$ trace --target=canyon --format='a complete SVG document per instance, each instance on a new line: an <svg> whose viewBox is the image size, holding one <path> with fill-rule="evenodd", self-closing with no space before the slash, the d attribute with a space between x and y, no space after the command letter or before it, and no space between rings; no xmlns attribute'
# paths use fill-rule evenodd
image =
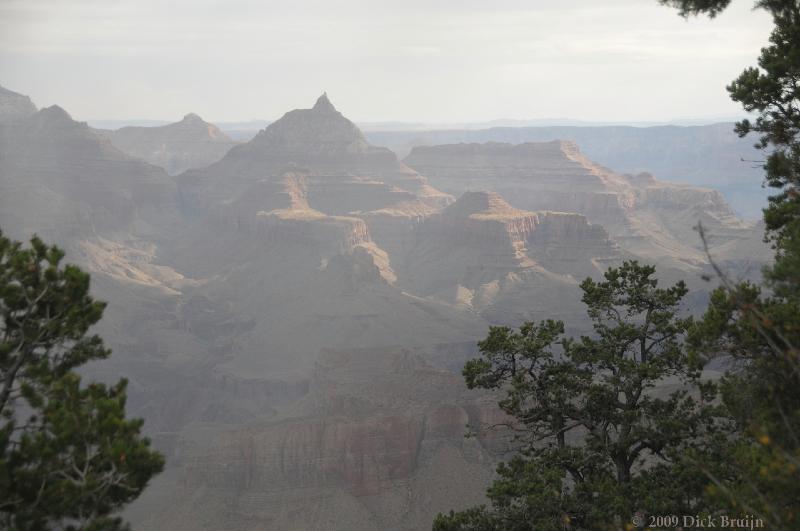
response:
<svg viewBox="0 0 800 531"><path fill-rule="evenodd" d="M712 270L694 226L700 221L708 229L710 254L742 278L755 276L766 255L759 225L739 219L717 191L662 181L647 173L621 174L590 161L573 142L457 144L416 147L402 160L390 149L375 145L323 95L310 108L290 111L246 142L238 145L192 114L174 126L108 131L92 129L55 105L38 111L25 96L0 91L0 226L6 235L25 240L35 233L66 248L67 258L91 272L94 296L110 303L97 331L114 350L110 359L86 366L86 376L105 381L129 378L129 415L144 418L146 431L167 460L167 468L125 513L135 529L349 529L425 529L437 513L481 503L497 463L510 445L503 432L465 433L503 420L490 393L467 390L459 371L492 325L517 326L528 319L561 318L573 332L587 332L578 283L630 258L656 264L663 282L684 278L696 294L685 311L697 310L712 285L701 278Z"/></svg>
<svg viewBox="0 0 800 531"><path fill-rule="evenodd" d="M414 147L467 143L482 143L492 142L513 144L540 143L558 140L575 142L584 154L593 161L622 173L636 174L648 171L666 181L712 188L721 192L736 210L748 218L759 219L768 192L762 189L763 172L759 161L763 160L765 154L754 147L756 140L752 135L742 138L735 133L733 121L689 126L665 125L638 126L626 125L588 125L582 126L558 125L521 126L517 127L497 126L466 129L458 127L421 131L400 131L388 129L369 131L366 136L376 144L388 147L403 157L407 156Z"/></svg>
<svg viewBox="0 0 800 531"><path fill-rule="evenodd" d="M593 162L583 155L576 143L568 141L552 141L543 143L508 144L491 142L483 144L456 144L414 148L404 160L406 164L426 175L434 185L447 192L457 195L470 190L492 190L511 200L516 207L532 210L554 209L583 214L590 222L603 226L623 251L667 267L689 272L703 267L706 260L703 242L695 228L699 223L704 227L712 256L718 246L724 246L730 242L748 240L756 229L757 223L740 220L717 190L661 181L648 173L620 174ZM747 259L746 250L738 258Z"/></svg>

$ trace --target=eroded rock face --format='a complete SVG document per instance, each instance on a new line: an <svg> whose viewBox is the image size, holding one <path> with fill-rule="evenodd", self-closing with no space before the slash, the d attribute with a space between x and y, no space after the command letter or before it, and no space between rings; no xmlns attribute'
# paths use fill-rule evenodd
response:
<svg viewBox="0 0 800 531"><path fill-rule="evenodd" d="M589 224L583 215L552 212L531 212L514 208L495 192L466 192L453 204L423 222L416 230L414 240L402 264L397 266L401 285L405 285L409 290L496 315L515 312L515 308L509 307L506 295L515 291L537 291L536 300L551 308L559 297L567 300L578 299L577 282L588 276L597 276L608 266L620 260L620 251L602 227Z"/></svg>
<svg viewBox="0 0 800 531"><path fill-rule="evenodd" d="M153 226L174 220L177 215L176 188L171 179L159 168L131 158L118 150L83 123L76 122L61 107L53 106L12 122L0 122L0 225L16 229L18 234L28 235L36 232L49 239L65 244L90 235L128 235L132 232L142 234L156 230Z"/></svg>
<svg viewBox="0 0 800 531"><path fill-rule="evenodd" d="M146 418L145 426L169 465L129 510L137 529L349 529L427 529L436 513L480 503L504 444L493 436L464 439L465 425L480 426L504 421L493 397L465 388L460 372L492 322L516 326L529 319L560 318L573 323L583 314L577 282L628 255L588 213L607 217L629 244L640 226L672 243L681 220L663 220L685 205L730 230L718 248L734 262L738 231L715 194L661 184L650 176L624 177L591 165L562 144L500 149L502 165L478 149L466 159L451 158L454 166L465 165L476 184L508 171L515 195L509 200L494 192L466 192L456 201L383 149L369 145L355 126L322 97L312 109L292 111L248 144L236 147L213 165L171 178L161 169L127 155L59 108L47 108L0 130L0 227L20 239L34 232L67 246L68 258L91 270L93 293L110 304L97 330L115 351L109 360L87 366L87 377L111 380L129 378L129 414ZM546 199L560 198L559 208L533 210L517 202ZM586 213L554 211L585 208ZM536 170L540 157L550 162Z"/></svg>
<svg viewBox="0 0 800 531"><path fill-rule="evenodd" d="M550 210L583 214L592 223L602 225L624 250L646 259L664 262L685 271L693 271L707 259L701 250L703 244L693 228L701 221L717 245L729 240L748 239L755 227L738 219L719 193L713 190L662 182L647 173L634 176L617 174L588 160L573 142L555 141L543 143L529 143L516 145L490 142L485 144L460 144L414 148L404 162L431 178L434 184L451 193L480 189L493 190L508 198L515 207L531 210Z"/></svg>
<svg viewBox="0 0 800 531"><path fill-rule="evenodd" d="M425 178L401 164L390 150L369 145L357 127L337 111L324 94L311 109L293 110L269 126L248 143L235 147L219 162L204 170L187 172L178 178L186 209L212 210L221 204L244 208L242 216L246 217L276 208L270 195L283 194L289 206L301 195L305 206L332 215L344 215L386 208L431 211L452 201L451 197L429 186ZM287 173L302 175L302 182L285 180ZM262 208L255 204L258 200L267 202Z"/></svg>
<svg viewBox="0 0 800 531"><path fill-rule="evenodd" d="M367 138L375 144L389 147L402 156L406 156L414 146L456 144L460 142L482 143L492 141L513 144L549 142L557 139L574 141L590 159L619 173L636 174L645 171L652 172L662 180L711 188L721 191L738 212L753 220L759 218L768 193L759 186L763 178L763 171L758 164L747 164L741 160L761 160L762 156L749 138L740 138L734 131L734 123L718 123L698 126L662 126L642 127L620 126L572 126L492 127L487 129L415 131L367 131Z"/></svg>
<svg viewBox="0 0 800 531"><path fill-rule="evenodd" d="M232 149L222 160L205 169L186 172L178 177L181 206L186 215L204 220L218 230L235 232L240 237L255 238L262 245L285 249L285 257L312 255L309 263L330 275L336 270L343 285L352 285L354 278L371 278L375 270L381 282L393 283L396 279L392 263L406 247L413 230L421 221L452 201L452 197L431 187L424 178L398 161L392 151L368 145L357 126L338 113L324 94L311 109L292 111L268 127L250 142ZM352 269L348 274L342 271L343 264ZM305 266L296 266L295 271L303 271Z"/></svg>
<svg viewBox="0 0 800 531"><path fill-rule="evenodd" d="M530 210L551 210L582 213L596 218L597 223L614 223L623 221L625 210L633 206L633 200L625 178L593 164L581 155L576 145L569 142L555 141L544 143L531 143L515 145L499 143L446 145L414 148L404 161L412 167L421 168L444 189L451 189L459 193L471 190L493 190L512 200L516 206ZM600 194L608 194L608 197L594 197Z"/></svg>
<svg viewBox="0 0 800 531"><path fill-rule="evenodd" d="M236 306L239 320L254 320L254 327L246 334L230 340L237 346L219 368L241 376L251 372L307 370L322 347L383 347L399 344L443 344L481 321L478 317L398 289L393 263L417 223L453 199L429 186L424 178L398 162L392 153L366 144L359 130L322 96L312 109L293 111L271 125L250 143L234 148L223 159L205 169L189 171L177 177L182 212L193 224L182 237L179 250L164 249L161 256L175 269L214 277L214 281L202 282L193 290L220 304ZM206 243L210 238L227 241L226 256ZM418 330L414 337L406 337L409 329Z"/></svg>
<svg viewBox="0 0 800 531"><path fill-rule="evenodd" d="M126 127L112 131L98 131L110 140L113 145L125 153L162 168L170 175L176 175L189 169L202 168L221 159L236 143L214 125L206 122L196 114L189 113L179 122L157 127Z"/></svg>
<svg viewBox="0 0 800 531"><path fill-rule="evenodd" d="M388 149L370 145L356 125L342 116L331 103L324 93L310 110L300 109L291 111L259 133L250 143L236 150L234 156L255 157L271 165L301 164L310 168L327 170L340 169L350 172L357 169L372 170L385 168L396 163L396 156Z"/></svg>
<svg viewBox="0 0 800 531"><path fill-rule="evenodd" d="M171 508L162 515L150 515L150 522L167 523L171 529L192 529L204 524L212 527L235 521L244 529L372 529L376 525L399 529L427 528L437 511L432 500L446 498L458 508L484 500L475 487L491 477L487 465L493 462L491 437L463 438L469 424L503 420L479 392L467 395L457 375L430 367L419 354L407 349L366 349L342 351L327 350L318 362L308 394L292 417L214 433L202 430L186 434L177 444L182 466L180 484L171 496L182 501L180 519ZM338 509L331 514L313 510L318 506L335 501ZM214 495L194 502L197 485ZM222 505L228 508L225 515L214 511ZM455 472L459 480L451 483Z"/></svg>

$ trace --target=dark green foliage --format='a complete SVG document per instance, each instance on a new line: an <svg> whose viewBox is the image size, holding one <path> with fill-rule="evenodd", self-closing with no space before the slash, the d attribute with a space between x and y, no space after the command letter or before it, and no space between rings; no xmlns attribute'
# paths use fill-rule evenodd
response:
<svg viewBox="0 0 800 531"><path fill-rule="evenodd" d="M527 325L517 333L493 330L484 346L486 359L470 362L464 373L471 386L503 388L508 393L501 406L518 421L530 447L498 470L501 477L488 492L492 505L436 518L435 529L559 529L567 526L566 514L577 527L601 528L617 516L612 526L620 528L623 512L637 507L657 514L690 514L706 512L736 516L755 515L768 529L800 529L800 189L800 3L795 0L758 0L754 6L771 12L775 25L768 46L762 49L758 67L746 69L728 88L732 98L759 117L737 123L736 130L742 136L752 132L759 134L757 147L765 149L765 183L776 190L764 212L768 238L776 252L774 264L765 270L765 286L732 283L719 271L722 287L713 292L707 313L697 323L682 322L667 310L686 292L682 286L675 286L671 294L662 292L664 305L654 319L666 326L658 364L639 356L608 356L624 344L636 344L636 326L630 313L616 314L610 308L637 302L635 297L614 300L613 294L622 284L613 276L604 283L585 282L583 286L597 337L574 342L560 339L560 329L545 346L524 338L552 334L554 324ZM681 375L688 384L697 384L699 402L680 392L660 401L615 410L615 399L650 387L655 377L669 374ZM559 432L582 411L582 419L609 418L620 436L597 448L590 425L582 423L587 443L579 448L558 441ZM718 384L722 402L711 404L714 385L697 382L692 369L714 356L726 356L734 366ZM682 16L705 14L714 17L726 8L731 0L658 0L663 4L677 7ZM624 442L641 438L633 449L641 447L651 454L644 466L631 468L627 478L624 465L632 450ZM572 401L540 382L539 375L571 386ZM585 367L602 370L603 377L589 379L579 370ZM560 357L549 352L549 346L560 341L564 348ZM575 370L561 371L564 362L574 361ZM655 437L654 427L667 428L660 438ZM687 336L688 354L681 347L682 337ZM641 282L627 283L635 293ZM534 366L528 377L523 374L527 366ZM605 318L611 326L597 322Z"/></svg>
<svg viewBox="0 0 800 531"><path fill-rule="evenodd" d="M163 468L163 457L150 449L149 441L139 436L142 420L125 420L125 380L111 387L94 383L82 388L79 376L72 370L91 360L106 358L110 353L97 335L87 336L88 329L101 318L105 305L92 299L89 293L89 276L73 265L59 266L64 253L56 247L49 247L34 236L28 249L0 234L0 430L0 526L9 529L48 529L53 527L77 529L123 529L125 524L110 515L138 496L151 477Z"/></svg>
<svg viewBox="0 0 800 531"><path fill-rule="evenodd" d="M723 278L723 286L713 294L707 313L691 336L692 349L701 357L728 353L737 364L721 383L723 400L743 436L719 447L719 468L709 472L712 497L731 512L756 514L772 529L800 529L800 192L800 32L800 3L795 0L759 0L754 7L767 10L773 16L774 26L768 46L762 48L757 67L746 68L727 88L733 100L741 102L744 109L757 114L755 121L745 120L735 126L741 137L751 132L758 134L757 147L765 150L765 183L776 190L764 212L768 238L776 252L774 264L765 270L765 286L731 283ZM704 1L685 0L680 2L661 2L681 6L683 14L716 14L724 4L714 7Z"/></svg>
<svg viewBox="0 0 800 531"><path fill-rule="evenodd" d="M520 454L498 468L499 478L487 492L492 508L478 508L437 518L434 529L507 529L620 528L638 511L655 514L696 514L703 509L704 475L680 457L686 453L707 454L709 441L725 433L718 406L712 406L716 386L699 380L698 371L681 345L693 320L675 315L687 290L682 282L665 289L657 286L654 268L627 261L621 267L608 270L602 283L587 279L580 285L595 334L577 339L565 338L562 322L525 323L517 332L505 327L493 327L486 339L478 344L484 357L467 362L463 372L468 386L499 390L504 395L499 405L508 416L520 444ZM656 385L668 381L674 385L672 392L654 390Z"/></svg>
<svg viewBox="0 0 800 531"><path fill-rule="evenodd" d="M735 421L742 436L720 446L718 460L724 465L709 473L712 483L710 492L720 505L732 512L755 514L763 520L769 529L796 529L800 523L800 362L796 345L800 344L800 306L796 297L763 296L758 287L747 284L727 285L714 292L708 311L689 339L694 351L705 355L723 353L732 356L737 366L722 379L720 388L724 403Z"/></svg>
<svg viewBox="0 0 800 531"><path fill-rule="evenodd" d="M720 13L729 5L731 0L659 0L661 4L677 7L682 16L697 15L703 13L713 17Z"/></svg>
<svg viewBox="0 0 800 531"><path fill-rule="evenodd" d="M762 48L757 67L746 68L727 88L732 99L741 103L745 111L757 113L756 121L744 120L736 124L736 130L741 137L755 132L758 136L756 147L765 150L765 183L778 192L769 199L769 204L764 212L768 233L772 239L779 257L786 254L791 249L797 250L800 227L800 195L797 188L800 183L800 110L798 106L800 91L800 3L795 0L758 0L754 6L771 12L775 24L767 46ZM683 16L705 13L713 17L726 7L730 0L659 0L664 4L678 6Z"/></svg>

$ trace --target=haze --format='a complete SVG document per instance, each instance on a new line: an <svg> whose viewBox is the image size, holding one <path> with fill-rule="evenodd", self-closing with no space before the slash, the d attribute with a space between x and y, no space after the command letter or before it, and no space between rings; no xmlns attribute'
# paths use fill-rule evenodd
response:
<svg viewBox="0 0 800 531"><path fill-rule="evenodd" d="M128 381L125 418L142 418L142 433L165 459L164 469L120 515L135 531L280 530L402 531L429 529L437 514L483 504L499 464L512 456L517 430L487 429L507 422L498 389L469 389L462 370L496 329L555 319L580 343L581 356L541 355L539 360L573 398L544 402L584 404L634 388L639 409L598 408L649 423L664 397L684 410L682 379L658 371L683 364L682 325L665 324L684 288L646 294L645 322L625 311L629 323L606 334L609 348L585 342L601 331L584 304L611 268L642 271L630 261L652 265L660 287L682 282L688 291L676 316L704 314L721 269L729 279L759 284L774 254L764 237L761 152L735 133L730 119L743 114L724 87L752 63L770 31L769 22L742 0L718 20L684 19L655 0L447 2L286 1L0 1L0 235L23 243L36 235L90 275L92 296L107 303L103 318L91 328L113 353L79 368L83 383ZM661 471L664 440L694 446L684 435L665 437L658 426L689 425L662 419L640 430L588 413L609 426L601 433L582 421L575 425L617 453L578 449L584 435L569 433L562 448L548 439L558 463L525 471L548 489L565 456L591 456L590 484L562 491L596 492L607 479L632 492L650 483L620 484L626 474ZM36 342L23 366L18 330L16 277L3 274L13 326L0 347L12 374L39 374L48 409L60 399L61 372L44 376ZM49 300L75 302L72 290L49 291L51 270L31 266L12 243L11 269L42 292L30 297L32 315L74 315L81 309L49 312ZM116 439L98 455L86 437L63 463L99 463L123 475L139 457ZM603 365L586 365L561 380L566 360L598 355L635 370L614 384ZM44 501L89 484L85 472L59 474L37 464L45 477L60 481ZM49 420L17 423L3 410L0 432L47 433ZM626 466L618 468L622 434L654 434L652 445L624 451ZM87 414L77 427L109 438L106 421ZM730 360L720 355L703 367L702 379L718 379ZM636 358L628 355L633 331L651 343ZM59 405L52 416L73 442L78 431L63 421ZM14 391L19 411L35 411L39 404ZM573 502L558 503L555 519L562 524ZM44 507L38 482L24 493ZM698 126L643 126L676 120ZM597 366L597 379L573 377ZM530 499L553 500L545 490Z"/></svg>
<svg viewBox="0 0 800 531"><path fill-rule="evenodd" d="M739 106L728 99L724 86L744 68L754 63L756 51L768 40L769 20L765 13L751 11L752 2L736 2L713 22L703 18L684 20L652 0L564 1L538 0L460 1L380 3L363 0L324 1L202 0L85 0L66 3L48 0L0 0L0 68L5 86L27 93L41 106L59 103L80 120L144 118L174 120L191 111L211 120L277 119L286 110L304 105L325 89L355 121L458 122L513 118L567 118L598 121L648 121L739 115Z"/></svg>

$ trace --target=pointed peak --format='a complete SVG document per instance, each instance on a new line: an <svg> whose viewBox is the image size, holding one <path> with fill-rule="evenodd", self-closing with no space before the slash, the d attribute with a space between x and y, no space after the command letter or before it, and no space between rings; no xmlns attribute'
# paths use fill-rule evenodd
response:
<svg viewBox="0 0 800 531"><path fill-rule="evenodd" d="M312 109L296 109L289 112L263 130L240 150L233 150L229 153L233 156L239 153L252 152L261 157L269 157L272 164L292 162L302 167L317 169L322 168L364 168L368 165L376 167L397 167L397 156L387 148L371 146L358 127L335 109L328 99L327 94L323 94Z"/></svg>
<svg viewBox="0 0 800 531"><path fill-rule="evenodd" d="M335 108L329 100L326 92L324 92L317 100L312 110L318 111L331 112L336 112Z"/></svg>

